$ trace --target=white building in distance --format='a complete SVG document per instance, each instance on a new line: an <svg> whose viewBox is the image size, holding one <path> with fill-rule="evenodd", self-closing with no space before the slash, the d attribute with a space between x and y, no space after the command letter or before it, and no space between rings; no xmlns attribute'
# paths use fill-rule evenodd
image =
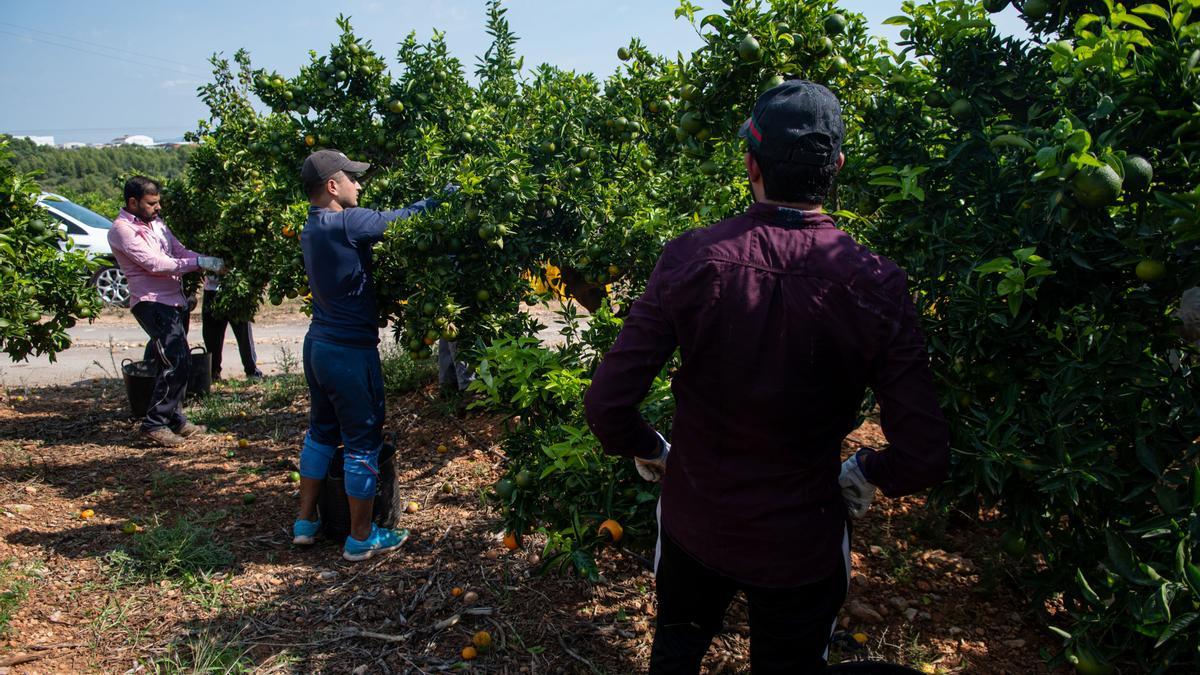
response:
<svg viewBox="0 0 1200 675"><path fill-rule="evenodd" d="M151 137L144 135L125 135L114 139L110 143L110 145L127 145L150 146L154 145L154 141Z"/></svg>
<svg viewBox="0 0 1200 675"><path fill-rule="evenodd" d="M43 146L51 146L55 145L54 136L17 136L17 138L27 139L36 145Z"/></svg>

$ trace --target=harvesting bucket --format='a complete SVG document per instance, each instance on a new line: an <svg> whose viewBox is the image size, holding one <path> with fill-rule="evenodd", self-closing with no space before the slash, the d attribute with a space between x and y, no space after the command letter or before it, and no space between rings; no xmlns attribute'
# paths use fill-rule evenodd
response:
<svg viewBox="0 0 1200 675"><path fill-rule="evenodd" d="M149 406L158 372L158 364L153 361L133 361L125 358L122 362L122 373L130 408L131 417L138 418L145 416Z"/></svg>
<svg viewBox="0 0 1200 675"><path fill-rule="evenodd" d="M344 448L339 447L331 461L329 472L322 484L317 501L318 516L326 537L339 543L344 541L351 529L349 507L344 486ZM397 476L394 459L395 451L394 439L389 434L381 448L378 461L379 474L376 494L373 505L373 521L381 527L390 528L395 526L403 506L397 496Z"/></svg>
<svg viewBox="0 0 1200 675"><path fill-rule="evenodd" d="M198 396L210 394L212 381L211 364L211 356L204 347L199 345L191 348L190 354L189 371L187 390L188 394Z"/></svg>

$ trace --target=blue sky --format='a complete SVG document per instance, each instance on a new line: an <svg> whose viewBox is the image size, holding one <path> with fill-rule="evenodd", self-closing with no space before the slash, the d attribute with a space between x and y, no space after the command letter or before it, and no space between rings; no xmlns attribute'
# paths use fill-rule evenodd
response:
<svg viewBox="0 0 1200 675"><path fill-rule="evenodd" d="M122 134L142 133L160 139L179 137L207 113L194 90L211 76L207 58L216 51L229 55L241 47L249 49L255 67L268 67L292 76L307 59L309 49L324 53L339 33L334 20L339 12L350 16L357 34L372 41L375 49L391 58L397 44L412 30L424 41L435 28L445 32L448 45L459 59L472 66L490 42L484 30L484 0L345 0L338 2L303 0L176 2L149 0L133 3L110 0L45 0L34 2L0 0L0 61L8 66L0 70L0 133L54 136L56 141L104 142ZM618 66L615 50L636 35L654 52L668 54L695 49L700 42L688 23L673 18L677 0L508 0L509 23L520 38L517 47L527 66L545 62L606 76ZM900 12L901 0L842 0L841 7L864 14L877 34L896 41L898 32L881 21ZM1019 32L1024 27L1011 7L996 20L1003 33ZM692 0L714 12L724 7L720 0Z"/></svg>

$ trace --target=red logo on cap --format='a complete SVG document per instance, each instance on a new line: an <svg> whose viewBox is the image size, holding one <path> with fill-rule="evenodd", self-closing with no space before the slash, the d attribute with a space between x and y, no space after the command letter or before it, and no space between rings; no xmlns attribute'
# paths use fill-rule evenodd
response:
<svg viewBox="0 0 1200 675"><path fill-rule="evenodd" d="M761 143L762 137L761 133L756 126L755 121L752 116L749 121L749 130L755 140Z"/></svg>

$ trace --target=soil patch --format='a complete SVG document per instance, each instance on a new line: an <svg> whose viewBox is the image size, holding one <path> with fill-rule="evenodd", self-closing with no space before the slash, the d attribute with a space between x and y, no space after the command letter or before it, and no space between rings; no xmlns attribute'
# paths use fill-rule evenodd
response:
<svg viewBox="0 0 1200 675"><path fill-rule="evenodd" d="M396 434L403 499L419 505L398 524L413 533L403 549L367 563L345 563L332 542L300 550L289 543L297 492L291 477L306 424L306 398L294 379L270 378L258 384L221 383L211 400L188 411L218 420L221 429L168 452L139 440L119 380L97 380L73 386L0 391L0 558L10 617L0 656L11 672L123 672L143 664L169 671L208 664L239 664L265 672L427 672L466 667L486 672L645 672L655 616L652 575L631 556L613 548L599 553L602 584L538 573L540 538L528 537L522 550L507 552L482 496L503 471L504 458L496 445L503 419L474 411L457 418L454 403L437 400L434 385L389 400L388 428ZM991 530L977 523L949 529L930 519L920 498L881 500L855 528L851 592L839 624L848 632L866 633L865 647L834 649L834 661L870 656L907 664L930 673L1048 673L1038 652L1056 648L1005 565ZM227 566L154 576L130 567L128 553L153 534L185 532L176 526L180 517L229 555ZM745 605L736 600L705 664L708 672L749 672ZM467 664L461 653L479 630L489 631L495 647ZM878 428L869 422L846 441L846 453L859 443L882 444Z"/></svg>

